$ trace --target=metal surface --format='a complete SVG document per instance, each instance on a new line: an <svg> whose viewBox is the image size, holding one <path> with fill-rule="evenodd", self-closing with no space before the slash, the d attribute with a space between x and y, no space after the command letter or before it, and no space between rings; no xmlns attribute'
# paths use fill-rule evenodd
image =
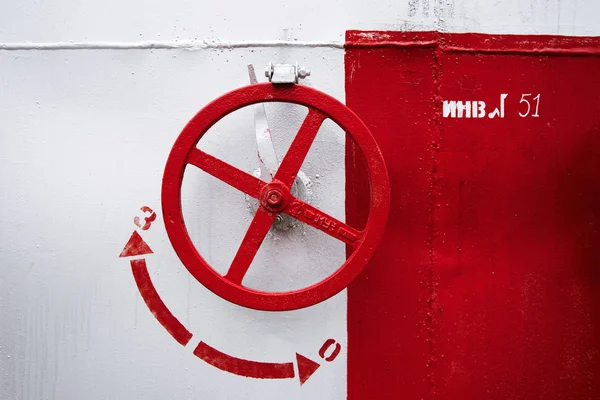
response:
<svg viewBox="0 0 600 400"><path fill-rule="evenodd" d="M348 287L348 400L396 399L600 399L600 273L600 214L598 207L600 203L600 96L600 38L545 36L458 34L431 32L347 32L346 100L377 137L390 172L392 199L390 222L378 251L363 274ZM363 193L369 186L349 144L346 161L347 223L356 224L365 218ZM445 116L444 104L453 99L486 104L486 115ZM493 111L505 98L504 117ZM531 99L542 93L539 105Z"/></svg>
<svg viewBox="0 0 600 400"><path fill-rule="evenodd" d="M311 70L301 66L296 61L295 65L289 64L273 64L270 61L265 71L265 77L267 77L272 84L293 84L298 83L299 79L303 79L311 75Z"/></svg>
<svg viewBox="0 0 600 400"><path fill-rule="evenodd" d="M182 262L196 279L216 294L234 303L255 309L277 311L297 309L313 305L330 297L342 290L361 272L374 252L385 229L389 208L389 184L386 168L380 151L370 132L356 115L336 99L311 88L299 86L277 86L270 84L257 84L234 90L213 101L198 113L186 126L176 141L167 161L163 178L162 193L163 216L169 239ZM358 230L326 214L291 194L290 189L321 125L326 117L335 122L352 138L367 161L366 171L371 183L369 214L364 230ZM237 109L257 103L270 101L289 102L303 105L309 108L309 112L272 181L265 182L226 163L196 148L196 144L215 122ZM329 277L310 287L290 292L263 292L243 287L242 281L268 230L279 213L285 213L351 246L353 250L346 262ZM181 186L184 172L188 164L194 165L243 192L259 200L261 204L225 276L218 274L202 257L194 246L187 232L181 208Z"/></svg>
<svg viewBox="0 0 600 400"><path fill-rule="evenodd" d="M278 162L275 150L273 144L270 131L267 120L264 102L254 105L255 130L258 158L261 171L261 179L265 180L273 178L278 167ZM248 67L249 76L251 84L258 84L253 66L250 64Z"/></svg>
<svg viewBox="0 0 600 400"><path fill-rule="evenodd" d="M255 176L265 181L272 180L279 165L266 115L265 103L254 104L255 129L258 159L260 168ZM298 176L291 189L292 194L302 200L310 202L310 191L308 187L311 183L309 178L302 171L298 171ZM296 227L295 219L286 215L278 214L274 222L273 227L279 230L288 230ZM250 212L254 214L257 210L258 202L246 194L246 199L248 203ZM249 63L248 70L250 83L254 85L258 83L253 65Z"/></svg>
<svg viewBox="0 0 600 400"><path fill-rule="evenodd" d="M292 195L307 203L311 203L313 193L312 188L313 182L301 169L291 189ZM280 213L277 216L273 224L272 228L281 231L286 231L298 227L300 221L288 215ZM250 213L255 214L259 206L259 201L256 199L246 194L245 197L248 209ZM253 173L254 176L260 179L264 180L261 169L257 168Z"/></svg>
<svg viewBox="0 0 600 400"><path fill-rule="evenodd" d="M296 70L296 74L298 78L303 79L304 79L311 75L311 70L303 66L299 66L299 65L296 61L296 66L295 64Z"/></svg>

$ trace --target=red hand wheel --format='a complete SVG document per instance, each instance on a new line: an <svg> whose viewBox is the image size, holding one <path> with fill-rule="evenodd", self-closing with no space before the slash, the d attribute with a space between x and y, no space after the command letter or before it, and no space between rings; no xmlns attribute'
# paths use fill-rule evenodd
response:
<svg viewBox="0 0 600 400"><path fill-rule="evenodd" d="M389 182L383 157L373 137L362 121L343 104L326 94L308 87L296 85L276 85L265 83L246 86L230 92L213 101L197 113L185 127L177 139L167 160L162 185L162 208L167 234L179 258L193 276L205 286L219 296L239 305L259 310L278 311L298 309L316 304L340 292L362 271L374 252L384 232L389 210ZM358 230L328 215L291 194L290 189L321 125L327 117L335 122L354 140L364 157L370 183L370 209L365 229ZM237 109L260 102L285 102L299 104L308 107L308 113L272 181L265 182L222 161L196 148L199 140L217 121ZM314 285L298 290L283 292L267 292L251 289L242 285L242 281L252 261L278 213L285 213L345 243L353 249L348 259L331 275ZM259 201L260 205L226 274L221 276L203 259L191 241L184 222L181 204L181 188L185 169L189 165L199 168Z"/></svg>

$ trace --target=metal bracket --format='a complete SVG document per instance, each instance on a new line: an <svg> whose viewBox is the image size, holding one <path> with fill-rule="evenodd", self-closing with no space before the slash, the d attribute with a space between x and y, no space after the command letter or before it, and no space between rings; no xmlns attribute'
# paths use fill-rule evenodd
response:
<svg viewBox="0 0 600 400"><path fill-rule="evenodd" d="M258 178L268 182L272 180L279 166L279 162L277 158L267 120L265 106L264 102L254 105L255 129L258 158L260 168L254 171L253 175ZM291 189L291 193L296 197L304 201L310 202L312 195L311 187L312 182L301 169ZM298 221L289 215L281 214L276 216L273 227L278 230L290 230L298 225ZM259 204L258 200L246 195L246 202L252 214L256 214ZM248 64L248 69L250 84L258 84L253 64ZM289 65L286 67L291 67L298 71L297 66ZM269 68L273 65L269 63ZM284 83L294 83L285 81Z"/></svg>
<svg viewBox="0 0 600 400"><path fill-rule="evenodd" d="M289 64L273 64L270 61L265 71L265 75L272 84L297 84L299 79L299 78L303 79L311 75L311 70L299 65L296 61L295 65Z"/></svg>

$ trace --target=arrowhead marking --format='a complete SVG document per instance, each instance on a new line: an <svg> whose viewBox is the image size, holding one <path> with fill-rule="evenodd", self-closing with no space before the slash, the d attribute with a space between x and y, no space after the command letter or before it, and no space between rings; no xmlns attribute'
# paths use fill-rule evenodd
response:
<svg viewBox="0 0 600 400"><path fill-rule="evenodd" d="M120 257L128 257L147 254L152 254L153 252L148 245L136 231L134 231L131 236L129 240L123 249L119 256Z"/></svg>
<svg viewBox="0 0 600 400"><path fill-rule="evenodd" d="M300 381L300 385L303 385L310 377L321 365L297 353L296 354L297 364L298 368L298 372Z"/></svg>

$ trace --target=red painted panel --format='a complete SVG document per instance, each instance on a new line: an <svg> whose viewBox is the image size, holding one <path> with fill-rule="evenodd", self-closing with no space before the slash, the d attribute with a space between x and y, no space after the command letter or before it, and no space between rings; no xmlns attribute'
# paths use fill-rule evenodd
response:
<svg viewBox="0 0 600 400"><path fill-rule="evenodd" d="M381 146L389 172L392 194L390 220L383 242L369 266L348 289L348 388L350 400L403 398L492 399L599 399L600 391L600 161L600 38L384 32L347 32L346 93L347 105L363 119ZM366 186L351 143L347 150L347 218L350 225L363 219ZM444 118L442 100L483 101L487 107L482 118ZM504 118L488 116L500 104L500 95L505 93ZM524 93L532 108L526 117L527 102L519 102Z"/></svg>

